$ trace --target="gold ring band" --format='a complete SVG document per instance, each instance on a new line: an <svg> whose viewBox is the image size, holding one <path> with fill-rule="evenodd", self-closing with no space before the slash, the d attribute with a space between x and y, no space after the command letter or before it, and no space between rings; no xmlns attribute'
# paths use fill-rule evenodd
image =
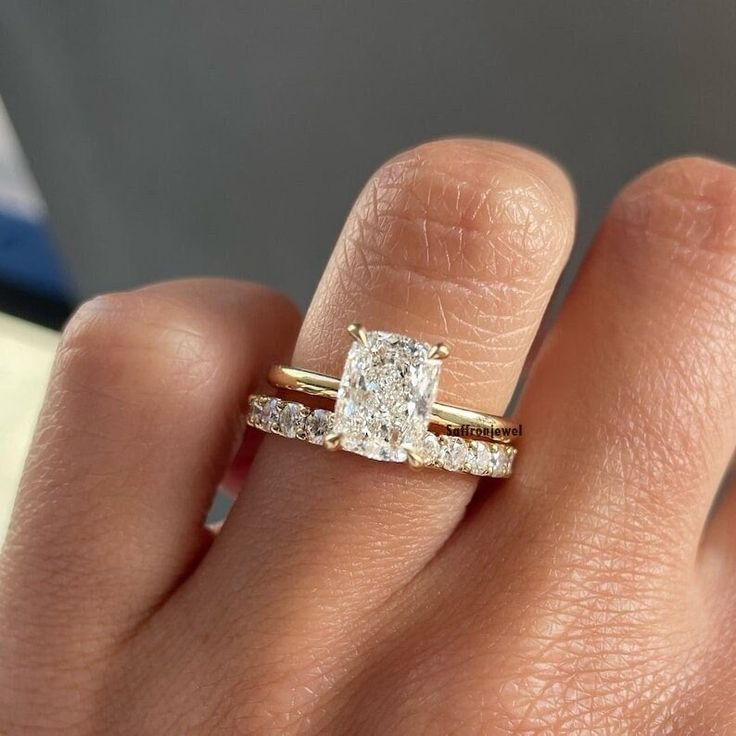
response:
<svg viewBox="0 0 736 736"><path fill-rule="evenodd" d="M481 429L486 439L509 444L519 433L518 425L501 417L434 401L431 409L430 422L439 426L453 428L470 427ZM338 378L321 373L283 365L272 365L268 373L268 381L275 388L307 394L332 400L336 400L340 383Z"/></svg>
<svg viewBox="0 0 736 736"><path fill-rule="evenodd" d="M277 389L298 392L332 400L332 411L276 397L251 396L247 423L264 431L299 439L308 439L319 429L322 444L327 450L351 452L375 460L408 464L414 467L440 467L451 471L498 477L508 477L516 451L509 443L512 437L519 436L521 429L500 417L436 402L442 364L451 352L446 344L424 342L408 336L382 331L368 331L358 322L347 327L353 341L348 351L341 379L317 372L280 365L272 366L267 379ZM446 434L432 431L433 424L447 427ZM463 439L469 433L474 439Z"/></svg>

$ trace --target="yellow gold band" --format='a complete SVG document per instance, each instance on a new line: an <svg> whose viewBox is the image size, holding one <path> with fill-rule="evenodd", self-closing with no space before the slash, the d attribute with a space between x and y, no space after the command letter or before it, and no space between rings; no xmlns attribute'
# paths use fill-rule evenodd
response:
<svg viewBox="0 0 736 736"><path fill-rule="evenodd" d="M480 429L486 433L485 438L496 442L509 443L519 435L519 426L515 423L497 416L438 402L434 402L430 416L430 422L436 425L453 428L471 427ZM268 372L268 381L274 387L334 400L336 399L340 383L338 378L317 372L281 365L273 365Z"/></svg>

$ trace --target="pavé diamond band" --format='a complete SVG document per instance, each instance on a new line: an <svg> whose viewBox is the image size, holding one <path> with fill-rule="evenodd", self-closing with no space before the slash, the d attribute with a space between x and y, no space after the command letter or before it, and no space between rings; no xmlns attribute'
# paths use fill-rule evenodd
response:
<svg viewBox="0 0 736 736"><path fill-rule="evenodd" d="M493 442L485 442L444 435L438 436L427 430L421 448L423 461L420 465L481 476L504 478L510 475L516 450L511 446ZM263 431L289 438L299 439L317 445L324 446L326 437L332 434L334 423L334 412L320 408L314 409L303 404L284 400L270 396L256 394L249 397L247 424Z"/></svg>
<svg viewBox="0 0 736 736"><path fill-rule="evenodd" d="M480 475L507 476L516 450L498 442L485 441L501 436L507 443L511 436L500 431L510 423L494 416L437 403L436 398L442 362L450 352L443 343L432 345L404 336L386 332L366 331L360 324L351 324L348 330L353 339L340 380L321 374L280 366L273 367L268 377L275 387L335 399L334 413L323 409L311 409L300 403L284 401L275 397L252 397L248 421L252 426L287 436L309 438L316 422L323 430L321 443L329 450L343 449L373 459L396 462L407 462L416 467L433 466ZM488 428L483 440L468 441L456 436L436 435L429 430L430 424L450 425L471 425Z"/></svg>

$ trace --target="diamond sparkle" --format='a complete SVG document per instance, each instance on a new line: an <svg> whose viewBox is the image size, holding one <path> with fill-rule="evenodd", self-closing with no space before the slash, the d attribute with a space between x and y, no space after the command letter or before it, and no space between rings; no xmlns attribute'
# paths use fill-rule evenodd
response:
<svg viewBox="0 0 736 736"><path fill-rule="evenodd" d="M441 360L428 358L431 345L404 336L383 332L366 332L366 345L354 341L348 354L340 384L335 408L333 430L341 435L341 448L374 459L398 462L407 461L406 448L420 448L424 440L439 381Z"/></svg>
<svg viewBox="0 0 736 736"><path fill-rule="evenodd" d="M452 471L458 471L462 469L466 460L468 446L466 442L458 437L444 435L440 437L440 461L443 467Z"/></svg>
<svg viewBox="0 0 736 736"><path fill-rule="evenodd" d="M297 403L292 402L284 405L280 412L278 422L278 433L290 438L296 437L303 428L305 416L302 405Z"/></svg>
<svg viewBox="0 0 736 736"><path fill-rule="evenodd" d="M419 446L412 446L426 466L476 475L503 478L511 475L513 462L517 453L513 447L492 442L487 443L444 435L436 435L427 430ZM332 431L334 413L324 409L313 409L298 402L287 402L272 396L254 395L249 398L249 407L246 418L247 424L267 432L306 441L318 445L324 445L325 436Z"/></svg>
<svg viewBox="0 0 736 736"><path fill-rule="evenodd" d="M491 452L487 443L480 441L470 441L468 446L466 462L468 471L475 475L485 475L491 472Z"/></svg>
<svg viewBox="0 0 736 736"><path fill-rule="evenodd" d="M324 444L324 436L330 431L332 423L333 413L323 409L315 409L309 416L306 421L306 438L310 443L320 445Z"/></svg>

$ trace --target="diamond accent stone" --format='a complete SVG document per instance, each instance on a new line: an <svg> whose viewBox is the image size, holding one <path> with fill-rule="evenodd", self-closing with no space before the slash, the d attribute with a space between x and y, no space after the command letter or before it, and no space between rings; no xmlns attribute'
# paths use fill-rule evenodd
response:
<svg viewBox="0 0 736 736"><path fill-rule="evenodd" d="M500 460L497 467L497 475L500 477L506 477L510 475L514 458L516 454L516 449L510 446L507 446L499 450Z"/></svg>
<svg viewBox="0 0 736 736"><path fill-rule="evenodd" d="M310 413L306 420L305 425L306 439L311 443L319 445L323 445L325 435L331 430L333 417L333 413L327 410L321 409L316 409Z"/></svg>
<svg viewBox="0 0 736 736"><path fill-rule="evenodd" d="M440 452L440 445L439 438L433 432L426 432L420 451L423 459L426 465L433 465L437 464Z"/></svg>
<svg viewBox="0 0 736 736"><path fill-rule="evenodd" d="M279 417L281 402L275 398L268 399L262 406L260 413L256 421L258 426L271 431L273 427L277 424Z"/></svg>
<svg viewBox="0 0 736 736"><path fill-rule="evenodd" d="M432 406L436 397L441 365L441 360L428 358L430 345L404 336L383 332L366 332L366 345L354 341L348 354L340 384L335 409L333 431L342 435L341 448L375 459L402 463L407 460L406 447L421 447L429 422Z"/></svg>
<svg viewBox="0 0 736 736"><path fill-rule="evenodd" d="M257 427L262 408L262 402L260 397L252 397L249 402L249 408L246 420L249 425Z"/></svg>
<svg viewBox="0 0 736 736"><path fill-rule="evenodd" d="M420 445L411 445L416 449L424 464L449 470L499 478L510 477L517 450L513 446L492 442L485 442L446 435L438 436L426 429ZM262 430L322 445L327 434L333 430L334 413L324 409L312 409L298 402L288 402L271 396L254 395L249 398L248 410L246 416L247 424Z"/></svg>
<svg viewBox="0 0 736 736"><path fill-rule="evenodd" d="M488 475L491 471L491 452L487 443L481 441L475 440L468 443L466 465L469 472L475 475Z"/></svg>
<svg viewBox="0 0 736 736"><path fill-rule="evenodd" d="M278 432L286 437L293 438L304 428L304 419L303 406L297 403L290 402L284 405L280 412L278 422Z"/></svg>
<svg viewBox="0 0 736 736"><path fill-rule="evenodd" d="M511 472L511 466L516 452L514 448L510 447L503 447L496 445L491 451L490 472L497 477L507 477Z"/></svg>
<svg viewBox="0 0 736 736"><path fill-rule="evenodd" d="M464 440L458 437L444 435L440 437L440 451L439 462L446 470L457 471L463 469L466 459L468 445Z"/></svg>
<svg viewBox="0 0 736 736"><path fill-rule="evenodd" d="M507 449L507 457L508 455L506 475L510 476L512 471L514 460L518 452L517 448L513 447Z"/></svg>

